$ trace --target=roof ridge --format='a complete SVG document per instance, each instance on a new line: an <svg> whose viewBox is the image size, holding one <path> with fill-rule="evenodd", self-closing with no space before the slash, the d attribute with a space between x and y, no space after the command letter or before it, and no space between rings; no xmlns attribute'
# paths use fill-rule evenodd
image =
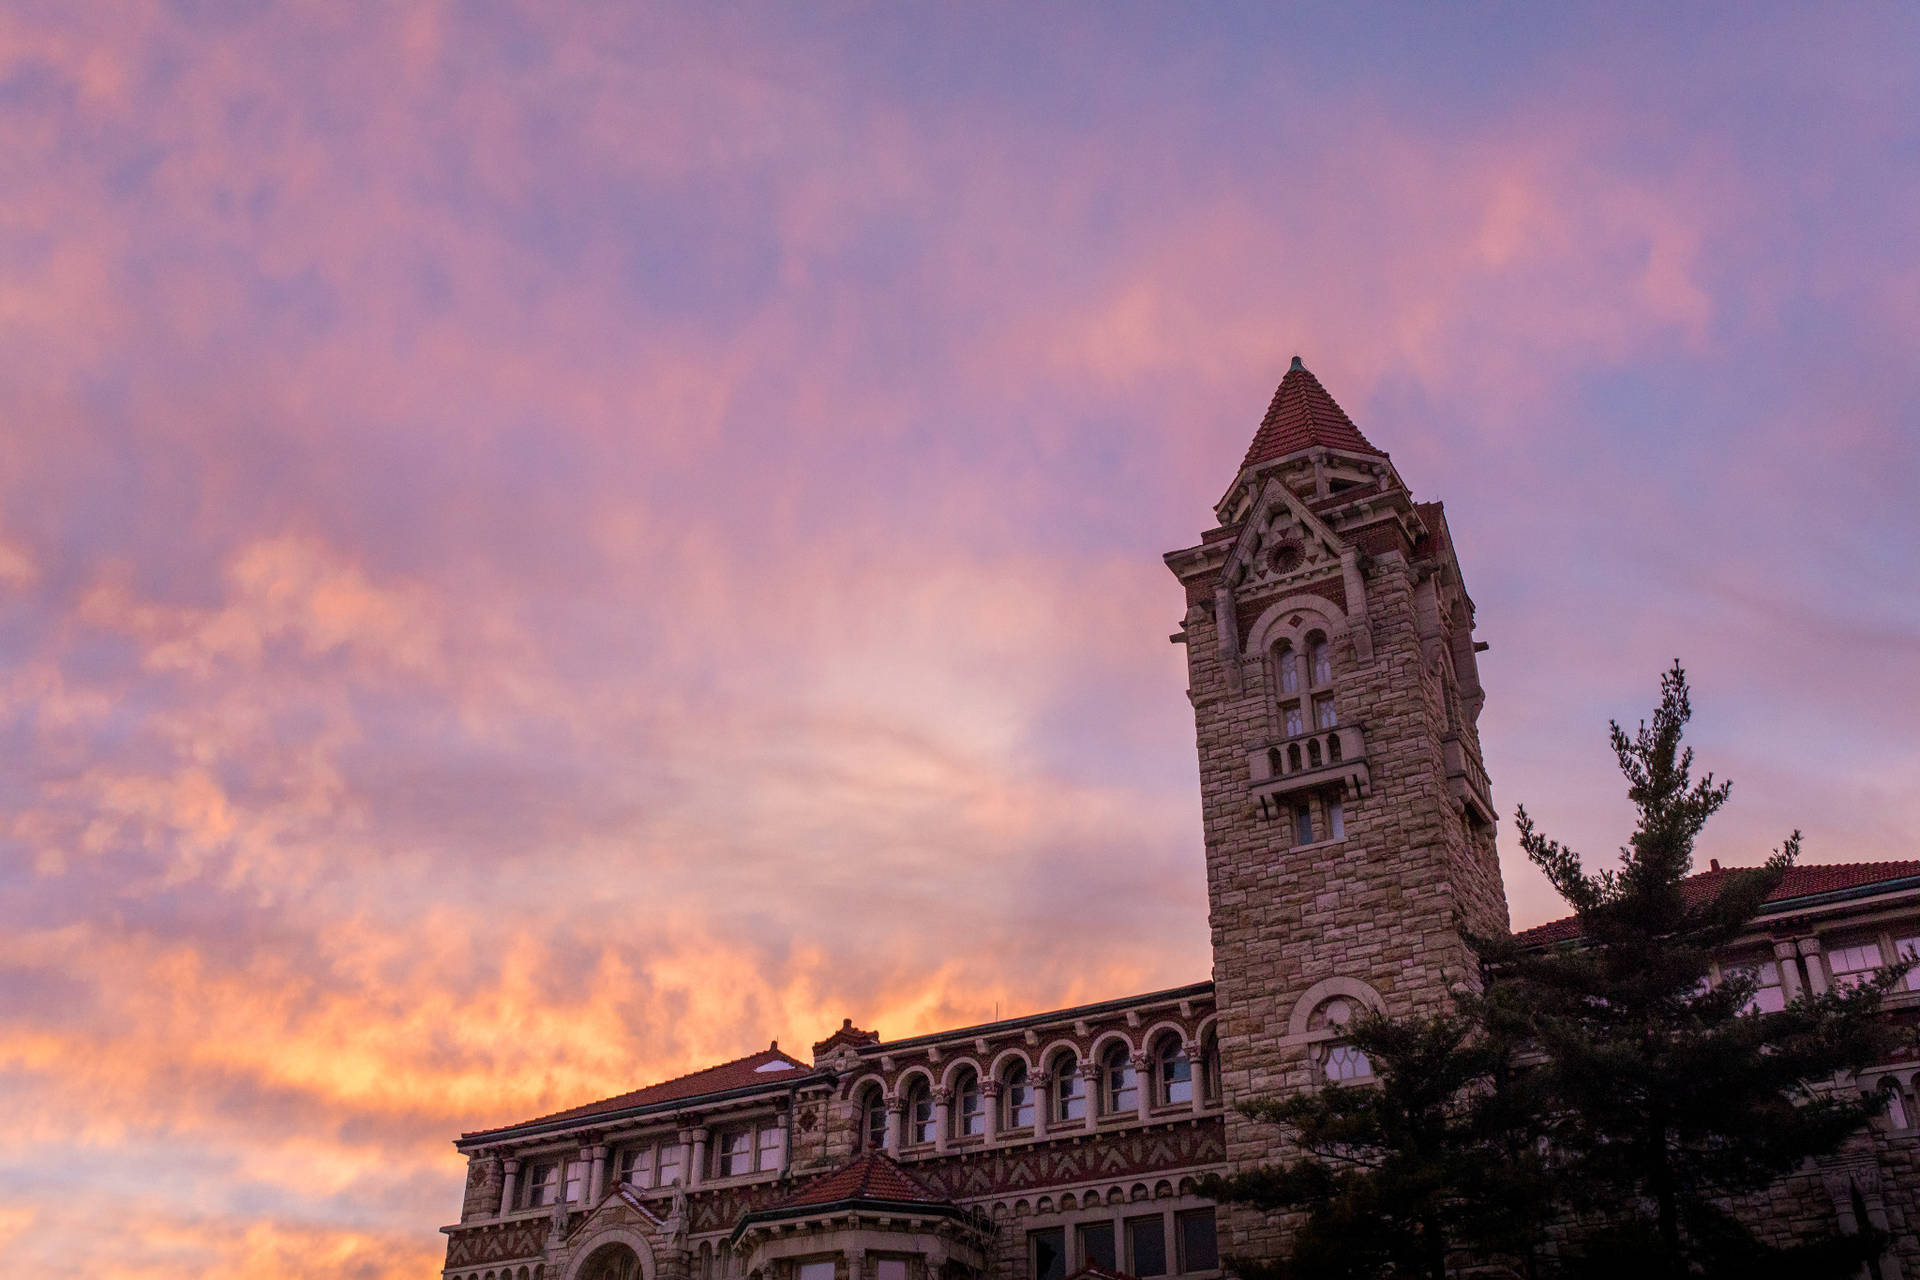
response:
<svg viewBox="0 0 1920 1280"><path fill-rule="evenodd" d="M476 1137L561 1119L577 1117L582 1118L599 1111L614 1110L623 1100L636 1099L640 1095L681 1085L703 1075L719 1072L758 1060L777 1060L789 1063L795 1068L804 1071L813 1070L809 1064L777 1048L775 1041L769 1048L695 1069L584 1103L560 1109L524 1120L462 1135L463 1139ZM700 1096L697 1092L661 1100L667 1101Z"/></svg>
<svg viewBox="0 0 1920 1280"><path fill-rule="evenodd" d="M1765 901L1764 906L1848 890L1860 889L1920 875L1920 860L1897 859L1893 860L1808 863L1789 866L1781 883ZM1540 943L1566 941L1581 936L1578 914L1569 914L1511 934L1514 941ZM1709 869L1691 873L1680 882L1683 886L1706 883L1735 872L1761 870L1759 866L1721 866L1711 859ZM1847 880L1847 874L1873 870L1882 873L1868 878ZM1811 879L1836 879L1843 882L1827 884L1804 883ZM1803 884L1789 886L1793 879L1801 879Z"/></svg>

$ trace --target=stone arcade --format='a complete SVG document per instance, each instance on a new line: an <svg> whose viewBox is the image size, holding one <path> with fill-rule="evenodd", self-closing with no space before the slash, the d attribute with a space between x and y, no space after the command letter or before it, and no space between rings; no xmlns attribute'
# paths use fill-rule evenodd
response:
<svg viewBox="0 0 1920 1280"><path fill-rule="evenodd" d="M891 1042L848 1022L813 1046L810 1062L769 1049L634 1092L457 1140L470 1163L460 1222L448 1228L447 1280L1057 1280L1074 1274L1214 1277L1222 1253L1259 1253L1281 1244L1277 1222L1197 1197L1197 1178L1273 1159L1275 1134L1233 1110L1239 1100L1320 1085L1366 1087L1371 1068L1341 1033L1357 1009L1431 1010L1478 971L1461 931L1505 932L1509 923L1495 849L1495 811L1476 727L1482 700L1472 608L1440 503L1416 502L1386 453L1371 444L1296 357L1199 544L1165 557L1185 592L1182 628L1197 732L1213 958L1211 982ZM1759 970L1762 1006L1848 980L1920 944L1920 861L1796 868L1725 964ZM1749 1208L1771 1233L1871 1220L1897 1237L1880 1277L1920 1276L1917 1060L1903 1057L1857 1082L1887 1099L1883 1122L1826 1165L1784 1181ZM1920 1011L1920 970L1888 1005L1893 1018ZM1560 921L1526 935L1543 944L1570 935Z"/></svg>

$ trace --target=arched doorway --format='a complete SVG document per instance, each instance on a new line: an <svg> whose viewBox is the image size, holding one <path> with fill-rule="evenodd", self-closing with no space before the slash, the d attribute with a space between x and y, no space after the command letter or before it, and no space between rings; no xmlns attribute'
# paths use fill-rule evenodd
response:
<svg viewBox="0 0 1920 1280"><path fill-rule="evenodd" d="M642 1280L643 1274L640 1259L632 1248L622 1243L608 1243L595 1250L589 1257L578 1275L578 1280Z"/></svg>

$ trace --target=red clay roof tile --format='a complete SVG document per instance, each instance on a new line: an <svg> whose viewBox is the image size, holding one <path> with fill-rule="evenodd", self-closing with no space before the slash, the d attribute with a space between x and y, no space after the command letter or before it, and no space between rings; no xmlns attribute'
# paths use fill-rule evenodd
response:
<svg viewBox="0 0 1920 1280"><path fill-rule="evenodd" d="M1368 441L1312 373L1295 357L1291 368L1283 377L1242 464L1243 469L1317 446L1387 456Z"/></svg>
<svg viewBox="0 0 1920 1280"><path fill-rule="evenodd" d="M1774 903L1920 876L1920 861L1897 861L1891 862L1812 865L1790 867L1779 885L1766 901ZM1581 933L1578 918L1571 915L1515 934L1514 940L1526 947L1576 939ZM1711 870L1688 877L1682 889L1690 906L1711 900L1735 868Z"/></svg>
<svg viewBox="0 0 1920 1280"><path fill-rule="evenodd" d="M462 1135L463 1140L491 1135L534 1124L581 1118L654 1104L737 1090L760 1084L783 1083L812 1071L808 1065L774 1048L769 1049L609 1098L509 1125ZM788 1070L772 1065L786 1063Z"/></svg>
<svg viewBox="0 0 1920 1280"><path fill-rule="evenodd" d="M771 1207L775 1211L836 1203L851 1200L871 1200L902 1203L947 1204L951 1201L914 1177L883 1153L870 1151L838 1169L820 1176L787 1199Z"/></svg>

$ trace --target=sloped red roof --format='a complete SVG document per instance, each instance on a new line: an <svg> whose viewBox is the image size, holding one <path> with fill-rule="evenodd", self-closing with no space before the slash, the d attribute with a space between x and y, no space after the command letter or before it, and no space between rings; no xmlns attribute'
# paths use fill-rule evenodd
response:
<svg viewBox="0 0 1920 1280"><path fill-rule="evenodd" d="M1243 469L1316 446L1387 456L1368 441L1297 355L1276 391L1242 464Z"/></svg>
<svg viewBox="0 0 1920 1280"><path fill-rule="evenodd" d="M463 1140L499 1133L527 1125L580 1118L664 1102L728 1092L761 1084L783 1084L812 1070L808 1065L773 1047L763 1051L599 1101L509 1125L462 1135ZM789 1070L772 1065L786 1063Z"/></svg>
<svg viewBox="0 0 1920 1280"><path fill-rule="evenodd" d="M1770 904L1920 876L1920 861L1873 862L1794 866L1788 869L1779 886L1765 899ZM1527 946L1566 941L1580 936L1579 918L1570 916L1517 933L1513 940ZM1689 906L1708 902L1721 891L1728 877L1737 869L1715 869L1688 877L1683 883L1684 897Z"/></svg>
<svg viewBox="0 0 1920 1280"><path fill-rule="evenodd" d="M949 1204L950 1200L909 1174L891 1158L880 1152L868 1152L836 1170L819 1176L792 1196L771 1208L776 1211L830 1204L851 1200L869 1200L902 1203Z"/></svg>

